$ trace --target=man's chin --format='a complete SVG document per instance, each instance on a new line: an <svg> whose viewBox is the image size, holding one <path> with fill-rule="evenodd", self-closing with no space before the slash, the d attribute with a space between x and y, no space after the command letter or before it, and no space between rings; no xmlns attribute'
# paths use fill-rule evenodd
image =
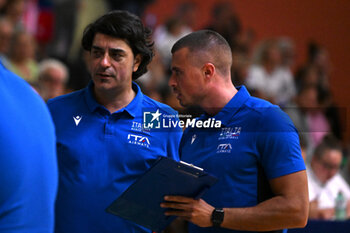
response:
<svg viewBox="0 0 350 233"><path fill-rule="evenodd" d="M178 99L179 102L182 107L189 107L192 105L188 103L187 102L180 99Z"/></svg>

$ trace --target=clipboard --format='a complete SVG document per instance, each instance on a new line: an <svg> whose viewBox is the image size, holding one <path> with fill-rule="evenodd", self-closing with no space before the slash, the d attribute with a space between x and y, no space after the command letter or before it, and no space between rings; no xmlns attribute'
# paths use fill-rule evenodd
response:
<svg viewBox="0 0 350 233"><path fill-rule="evenodd" d="M164 202L164 195L178 195L190 197L198 199L204 194L206 190L216 183L217 178L207 173L202 169L183 162L178 162L172 159L165 157L160 157L150 169L115 200L106 210L107 212L118 216L150 229L155 232L160 232L176 218L175 216L164 216L165 209L160 207L160 203Z"/></svg>

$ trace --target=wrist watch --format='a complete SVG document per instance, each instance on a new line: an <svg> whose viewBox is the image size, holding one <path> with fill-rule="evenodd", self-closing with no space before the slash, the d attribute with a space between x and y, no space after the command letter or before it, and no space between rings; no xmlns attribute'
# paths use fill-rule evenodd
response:
<svg viewBox="0 0 350 233"><path fill-rule="evenodd" d="M212 213L211 217L211 221L212 221L214 227L220 227L220 226L224 219L224 210L221 208L215 208Z"/></svg>

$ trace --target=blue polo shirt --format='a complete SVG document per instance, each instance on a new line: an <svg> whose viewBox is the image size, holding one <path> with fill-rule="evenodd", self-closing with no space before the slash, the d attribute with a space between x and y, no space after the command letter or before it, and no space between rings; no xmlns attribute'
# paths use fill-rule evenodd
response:
<svg viewBox="0 0 350 233"><path fill-rule="evenodd" d="M306 169L301 154L298 134L290 119L279 107L260 99L251 97L243 85L230 101L214 118L222 121L222 127L218 129L205 129L189 128L185 130L180 147L180 160L191 163L218 177L218 182L203 196L204 200L215 207L251 207L268 198L269 192L268 180ZM190 232L216 232L238 232L221 228L200 228L190 224ZM204 115L200 117L204 120L210 116ZM267 196L263 197L266 192Z"/></svg>
<svg viewBox="0 0 350 233"><path fill-rule="evenodd" d="M75 233L79 232L90 233L141 232L149 232L151 231L121 218L105 212L106 208L148 169L159 156L166 156L178 160L178 148L182 133L182 129L176 128L162 130L144 129L143 124L143 112L154 113L158 110L161 114L176 115L175 111L168 106L155 101L144 95L137 84L133 83L133 89L136 93L135 97L126 107L111 114L105 107L97 103L93 95L93 85L91 81L88 87L79 91L50 100L48 104L56 127L59 170L59 189L56 204L56 233Z"/></svg>
<svg viewBox="0 0 350 233"><path fill-rule="evenodd" d="M36 92L22 79L4 68L0 62L0 101L1 105L0 126L0 232L5 233L51 233L54 229L54 204L56 195L58 180L56 154L56 143L54 126L49 112L44 102Z"/></svg>

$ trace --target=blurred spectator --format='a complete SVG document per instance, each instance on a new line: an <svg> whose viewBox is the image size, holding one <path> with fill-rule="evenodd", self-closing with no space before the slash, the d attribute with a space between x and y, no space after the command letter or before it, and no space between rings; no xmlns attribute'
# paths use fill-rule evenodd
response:
<svg viewBox="0 0 350 233"><path fill-rule="evenodd" d="M153 99L162 102L164 101L162 95L162 91L163 87L167 87L166 69L164 65L158 52L156 50L153 58L151 63L148 65L148 69L147 73L146 73L137 79L136 81L140 86L145 94L152 98Z"/></svg>
<svg viewBox="0 0 350 233"><path fill-rule="evenodd" d="M41 59L41 58L46 57L46 53L47 53L46 49L48 42L52 39L53 33L53 5L52 0L25 0L25 9L23 13L23 21L24 29L34 37L37 42L37 57Z"/></svg>
<svg viewBox="0 0 350 233"><path fill-rule="evenodd" d="M307 168L308 176L310 207L310 213L309 217L313 219L331 219L334 217L335 209L335 201L339 192L341 191L347 201L347 215L349 218L350 210L350 187L339 173L343 155L342 154L342 148L340 145L338 140L331 136L327 136L317 148L316 148L312 159L310 168Z"/></svg>
<svg viewBox="0 0 350 233"><path fill-rule="evenodd" d="M226 39L230 46L234 51L237 46L237 40L239 35L241 31L241 23L235 11L232 6L232 4L228 1L222 1L215 4L212 11L211 23L205 28L207 29L215 31L222 35Z"/></svg>
<svg viewBox="0 0 350 233"><path fill-rule="evenodd" d="M306 152L307 156L307 162L309 162L314 149L320 142L325 135L329 133L330 129L329 124L324 114L323 110L320 106L318 99L319 94L316 86L312 85L308 85L303 87L299 92L295 99L295 101L291 103L283 110L288 114L292 120L299 133L304 139L306 142L307 148Z"/></svg>
<svg viewBox="0 0 350 233"><path fill-rule="evenodd" d="M107 0L108 3L111 10L125 10L135 14L139 16L140 17L142 16L145 9L147 5L153 2L154 0L111 0Z"/></svg>
<svg viewBox="0 0 350 233"><path fill-rule="evenodd" d="M248 75L249 68L251 64L251 52L253 43L255 39L255 34L253 30L249 29L244 31L239 35L236 48L232 48L232 55L233 57L231 70L232 80L233 84L236 86L244 85L246 83L246 79Z"/></svg>
<svg viewBox="0 0 350 233"><path fill-rule="evenodd" d="M18 30L24 29L23 28L23 22L22 22L24 10L25 10L25 0L8 0L5 5L4 4L2 15L3 13L3 17L7 19L11 24L13 29Z"/></svg>
<svg viewBox="0 0 350 233"><path fill-rule="evenodd" d="M7 68L8 66L8 62L6 57L8 53L12 36L13 34L13 29L9 21L3 18L1 18L0 21L0 60Z"/></svg>
<svg viewBox="0 0 350 233"><path fill-rule="evenodd" d="M105 0L96 1L94 0L86 0L82 1L79 1L78 12L76 12L77 16L73 34L72 42L67 55L66 59L70 72L70 77L68 85L69 88L75 90L81 89L87 85L91 78L88 72L85 60L89 59L90 53L84 51L81 47L81 37L83 33L85 27L92 22L97 18L102 15L108 11L107 5Z"/></svg>
<svg viewBox="0 0 350 233"><path fill-rule="evenodd" d="M165 66L168 67L170 66L171 58L171 49L174 43L179 39L187 34L191 32L191 30L179 19L174 17L169 19L168 19L164 25L160 25L155 31L154 35L155 47L158 51Z"/></svg>
<svg viewBox="0 0 350 233"><path fill-rule="evenodd" d="M39 63L39 78L37 88L38 92L45 101L45 102L50 99L67 93L66 86L67 81L69 76L67 67L61 62L55 59L45 59Z"/></svg>
<svg viewBox="0 0 350 233"><path fill-rule="evenodd" d="M80 0L52 0L53 2L54 25L53 28L53 39L50 44L48 48L48 55L52 57L56 57L63 60L67 60L67 56L73 39L73 34L76 24L77 18L79 14L78 8Z"/></svg>
<svg viewBox="0 0 350 233"><path fill-rule="evenodd" d="M155 30L153 36L155 43L155 47L158 51L161 57L163 63L166 68L170 67L171 57L171 49L173 45L177 40L193 31L193 27L195 23L196 16L196 12L197 8L195 4L191 2L185 2L180 4L176 11L174 15L168 19L165 23L158 26Z"/></svg>
<svg viewBox="0 0 350 233"><path fill-rule="evenodd" d="M298 70L296 74L295 81L298 88L300 88L305 85L311 84L315 85L323 92L330 92L329 79L331 68L327 50L314 43L310 43L308 47L308 56L306 64L300 68Z"/></svg>
<svg viewBox="0 0 350 233"><path fill-rule="evenodd" d="M257 92L257 95L283 107L285 105L294 97L296 92L295 89L293 77L289 69L282 66L282 62L281 53L276 40L270 39L262 42L256 49L254 59L254 63L249 70L248 75L246 82L247 87L252 90Z"/></svg>
<svg viewBox="0 0 350 233"><path fill-rule="evenodd" d="M344 152L346 156L345 155L344 162L344 166L341 171L341 173L344 178L349 185L350 183L350 159L349 155L350 149L350 145L348 145L348 146L345 151L346 152Z"/></svg>
<svg viewBox="0 0 350 233"><path fill-rule="evenodd" d="M240 86L245 84L246 83L246 79L248 75L248 72L250 64L250 60L247 54L243 53L233 52L232 55L232 65L231 69L232 81L235 86Z"/></svg>
<svg viewBox="0 0 350 233"><path fill-rule="evenodd" d="M190 1L186 1L182 3L181 3L177 9L176 14L175 12L175 17L181 20L187 29L189 31L193 31L194 28L197 22L197 6L194 2Z"/></svg>
<svg viewBox="0 0 350 233"><path fill-rule="evenodd" d="M295 75L295 83L297 91L298 91L304 87L304 86L308 86L312 85L318 87L318 77L317 70L312 66L306 66L303 68L298 70Z"/></svg>
<svg viewBox="0 0 350 233"><path fill-rule="evenodd" d="M27 81L32 84L36 84L38 77L38 67L37 63L35 59L35 52L36 46L34 38L26 32L22 31L19 31L14 34L12 39L8 58L9 64L9 69Z"/></svg>
<svg viewBox="0 0 350 233"><path fill-rule="evenodd" d="M255 31L251 28L249 28L243 31L239 34L236 43L237 41L237 46L234 48L232 48L234 54L235 53L242 53L248 55L250 58L252 50L254 41L255 41L256 37Z"/></svg>
<svg viewBox="0 0 350 233"><path fill-rule="evenodd" d="M316 69L318 76L318 84L322 89L329 90L329 79L331 68L331 64L329 60L329 56L327 50L324 48L313 42L309 44L308 53L308 66L312 66Z"/></svg>
<svg viewBox="0 0 350 233"><path fill-rule="evenodd" d="M312 85L316 86L319 94L318 99L320 105L323 109L325 115L329 123L330 129L335 136L339 139L343 138L342 132L343 132L341 117L342 114L345 114L346 110L343 110L337 106L337 105L333 100L332 93L329 84L330 64L327 51L323 48L313 43L309 45L308 60L307 64L298 70L295 77L295 82L297 89L301 89L305 86Z"/></svg>
<svg viewBox="0 0 350 233"><path fill-rule="evenodd" d="M289 70L290 73L292 73L291 70L294 64L295 52L295 46L293 42L290 38L286 37L282 37L277 40L277 45L280 51L281 57L281 66Z"/></svg>
<svg viewBox="0 0 350 233"><path fill-rule="evenodd" d="M3 11L2 13L4 6L7 4L5 3L9 0L0 0L0 15L2 15Z"/></svg>

